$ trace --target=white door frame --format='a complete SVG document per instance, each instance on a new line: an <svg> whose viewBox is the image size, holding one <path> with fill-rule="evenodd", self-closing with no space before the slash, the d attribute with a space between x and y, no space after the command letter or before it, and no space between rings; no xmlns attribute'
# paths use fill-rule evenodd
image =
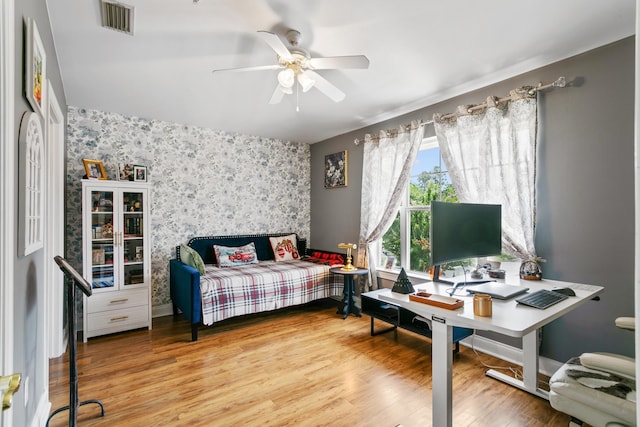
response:
<svg viewBox="0 0 640 427"><path fill-rule="evenodd" d="M47 104L45 123L47 170L46 197L45 205L46 217L46 235L44 249L44 264L45 268L44 283L46 303L46 312L45 317L47 321L46 330L47 338L46 342L47 354L49 358L57 357L63 354L65 349L64 316L64 279L62 271L55 264L53 257L57 255L64 256L64 170L65 146L64 115L50 81L47 88Z"/></svg>
<svg viewBox="0 0 640 427"><path fill-rule="evenodd" d="M15 35L15 0L0 0L0 375L13 374L13 358L14 336L13 325L14 311L13 307L14 277L14 266L16 254L16 219L14 214L15 198L15 170L14 166L16 157L15 112L15 86L16 82L14 70L16 62ZM0 412L0 427L8 427L12 425L12 413L11 409Z"/></svg>
<svg viewBox="0 0 640 427"><path fill-rule="evenodd" d="M635 48L635 101L634 136L634 172L635 194L635 257L634 280L635 326L635 348L636 361L635 370L637 379L640 374L640 263L639 259L640 251L640 45L640 2L636 0L636 25ZM640 425L640 402L636 401L636 423Z"/></svg>

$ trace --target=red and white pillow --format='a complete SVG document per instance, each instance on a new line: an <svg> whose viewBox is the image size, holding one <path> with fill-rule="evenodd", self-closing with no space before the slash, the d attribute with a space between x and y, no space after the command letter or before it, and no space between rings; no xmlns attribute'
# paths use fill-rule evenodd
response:
<svg viewBox="0 0 640 427"><path fill-rule="evenodd" d="M271 237L269 238L274 255L274 258L276 262L280 261L295 260L299 259L299 253L297 249L297 239L295 234L285 235L286 236Z"/></svg>

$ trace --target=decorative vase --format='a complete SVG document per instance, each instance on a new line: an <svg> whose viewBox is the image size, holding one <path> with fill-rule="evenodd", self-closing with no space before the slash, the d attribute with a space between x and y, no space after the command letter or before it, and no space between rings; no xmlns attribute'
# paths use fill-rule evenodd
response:
<svg viewBox="0 0 640 427"><path fill-rule="evenodd" d="M519 275L521 279L528 280L542 280L542 269L539 263L545 261L544 259L537 257L533 257L522 261L520 266Z"/></svg>

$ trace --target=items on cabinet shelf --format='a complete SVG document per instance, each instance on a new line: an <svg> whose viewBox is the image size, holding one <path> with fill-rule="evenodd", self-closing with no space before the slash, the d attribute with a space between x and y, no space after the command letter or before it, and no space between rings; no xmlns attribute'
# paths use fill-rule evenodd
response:
<svg viewBox="0 0 640 427"><path fill-rule="evenodd" d="M94 249L92 252L92 263L95 265L100 265L105 264L105 250L103 249Z"/></svg>
<svg viewBox="0 0 640 427"><path fill-rule="evenodd" d="M134 217L127 216L125 219L124 232L126 237L142 236L143 224L142 217L138 216Z"/></svg>

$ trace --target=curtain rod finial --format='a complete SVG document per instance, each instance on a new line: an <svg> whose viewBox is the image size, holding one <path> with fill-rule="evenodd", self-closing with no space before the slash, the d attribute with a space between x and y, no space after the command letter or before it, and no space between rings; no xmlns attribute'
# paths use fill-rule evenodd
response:
<svg viewBox="0 0 640 427"><path fill-rule="evenodd" d="M553 82L553 86L562 88L566 86L566 80L564 76L562 76L557 79L557 80Z"/></svg>

